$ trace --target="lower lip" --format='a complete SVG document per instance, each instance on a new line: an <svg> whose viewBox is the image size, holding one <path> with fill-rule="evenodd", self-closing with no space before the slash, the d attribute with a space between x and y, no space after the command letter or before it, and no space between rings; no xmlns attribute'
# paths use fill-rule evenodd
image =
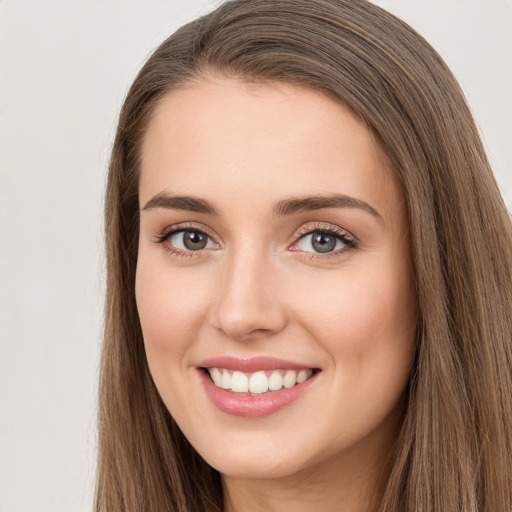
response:
<svg viewBox="0 0 512 512"><path fill-rule="evenodd" d="M304 382L296 385L290 388L284 388L278 391L273 391L258 395L248 395L235 393L216 386L205 371L201 368L200 372L202 381L207 394L213 403L223 412L234 416L245 417L259 417L269 415L278 412L294 402L301 397L308 391L318 375L318 373L314 373L311 377Z"/></svg>

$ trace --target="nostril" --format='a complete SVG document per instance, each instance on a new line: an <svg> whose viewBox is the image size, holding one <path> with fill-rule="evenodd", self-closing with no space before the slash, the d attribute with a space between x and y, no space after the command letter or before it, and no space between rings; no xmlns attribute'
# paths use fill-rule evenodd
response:
<svg viewBox="0 0 512 512"><path fill-rule="evenodd" d="M276 329L264 328L259 327L253 328L249 325L238 322L235 324L225 323L217 329L229 338L238 341L246 342L263 338L274 335L281 331Z"/></svg>
<svg viewBox="0 0 512 512"><path fill-rule="evenodd" d="M287 321L286 311L277 294L265 287L262 279L257 276L258 272L250 272L250 276L235 265L230 270L230 279L221 290L216 303L211 310L211 324L231 339L241 341L250 341L275 334L283 329Z"/></svg>

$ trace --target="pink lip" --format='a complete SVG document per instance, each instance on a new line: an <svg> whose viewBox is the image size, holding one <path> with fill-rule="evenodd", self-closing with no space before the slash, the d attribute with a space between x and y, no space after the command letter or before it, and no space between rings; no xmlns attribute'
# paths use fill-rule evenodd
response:
<svg viewBox="0 0 512 512"><path fill-rule="evenodd" d="M243 371L249 373L257 371L277 369L302 369L310 367L272 358L263 357L248 359L242 359L231 357L220 357L206 360L201 363L199 370L200 377L206 392L211 401L222 411L233 416L248 417L254 418L264 416L278 412L294 402L305 394L315 382L319 372L315 373L307 380L288 389L284 388L278 391L274 391L259 395L248 395L235 393L215 386L204 368L223 368L235 371Z"/></svg>
<svg viewBox="0 0 512 512"><path fill-rule="evenodd" d="M248 359L245 359L232 356L222 356L208 359L201 362L198 366L204 368L222 368L234 371L241 371L247 373L259 371L279 369L293 369L297 370L311 368L307 365L304 365L280 359L269 357L256 357Z"/></svg>

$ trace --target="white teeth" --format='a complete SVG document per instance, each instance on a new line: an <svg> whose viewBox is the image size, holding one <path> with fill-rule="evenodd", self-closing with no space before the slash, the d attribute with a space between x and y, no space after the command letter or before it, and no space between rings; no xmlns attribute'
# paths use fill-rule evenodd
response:
<svg viewBox="0 0 512 512"><path fill-rule="evenodd" d="M223 387L222 384L223 378L222 380L222 375L218 368L213 368L210 370L210 374L213 381L217 387Z"/></svg>
<svg viewBox="0 0 512 512"><path fill-rule="evenodd" d="M267 392L269 388L269 382L267 377L264 372L260 371L255 373L250 377L249 384L249 392L259 394Z"/></svg>
<svg viewBox="0 0 512 512"><path fill-rule="evenodd" d="M281 374L276 370L270 375L268 388L272 391L280 390L283 386L283 380Z"/></svg>
<svg viewBox="0 0 512 512"><path fill-rule="evenodd" d="M235 371L231 378L231 390L236 392L247 393L249 390L249 381L247 375L239 371Z"/></svg>
<svg viewBox="0 0 512 512"><path fill-rule="evenodd" d="M285 375L283 379L283 386L288 389L292 387L296 384L296 372L293 370L288 370Z"/></svg>
<svg viewBox="0 0 512 512"><path fill-rule="evenodd" d="M222 373L222 381L220 387L221 387L228 390L231 389L231 376L227 370L223 370Z"/></svg>
<svg viewBox="0 0 512 512"><path fill-rule="evenodd" d="M238 393L262 394L271 391L277 391L283 388L289 389L297 384L303 383L313 374L313 370L309 369L303 369L299 371L291 370L274 370L269 376L269 372L260 371L250 374L239 371L230 372L230 370L219 368L208 368L208 371L214 384L218 387Z"/></svg>
<svg viewBox="0 0 512 512"><path fill-rule="evenodd" d="M306 370L300 370L297 375L296 382L300 384L306 380L307 380L308 376L308 371Z"/></svg>

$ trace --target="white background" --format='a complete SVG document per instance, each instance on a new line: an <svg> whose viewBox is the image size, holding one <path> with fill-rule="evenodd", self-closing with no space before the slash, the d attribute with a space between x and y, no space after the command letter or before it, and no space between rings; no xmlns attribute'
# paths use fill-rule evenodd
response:
<svg viewBox="0 0 512 512"><path fill-rule="evenodd" d="M126 0L66 0L54 1L0 0L0 512L91 512L94 475L96 385L101 334L103 293L102 203L108 157L120 105L132 78L151 50L182 23L208 11L216 2L209 0L130 1ZM409 22L437 48L459 78L471 104L509 208L512 204L512 0L383 0L377 2Z"/></svg>

